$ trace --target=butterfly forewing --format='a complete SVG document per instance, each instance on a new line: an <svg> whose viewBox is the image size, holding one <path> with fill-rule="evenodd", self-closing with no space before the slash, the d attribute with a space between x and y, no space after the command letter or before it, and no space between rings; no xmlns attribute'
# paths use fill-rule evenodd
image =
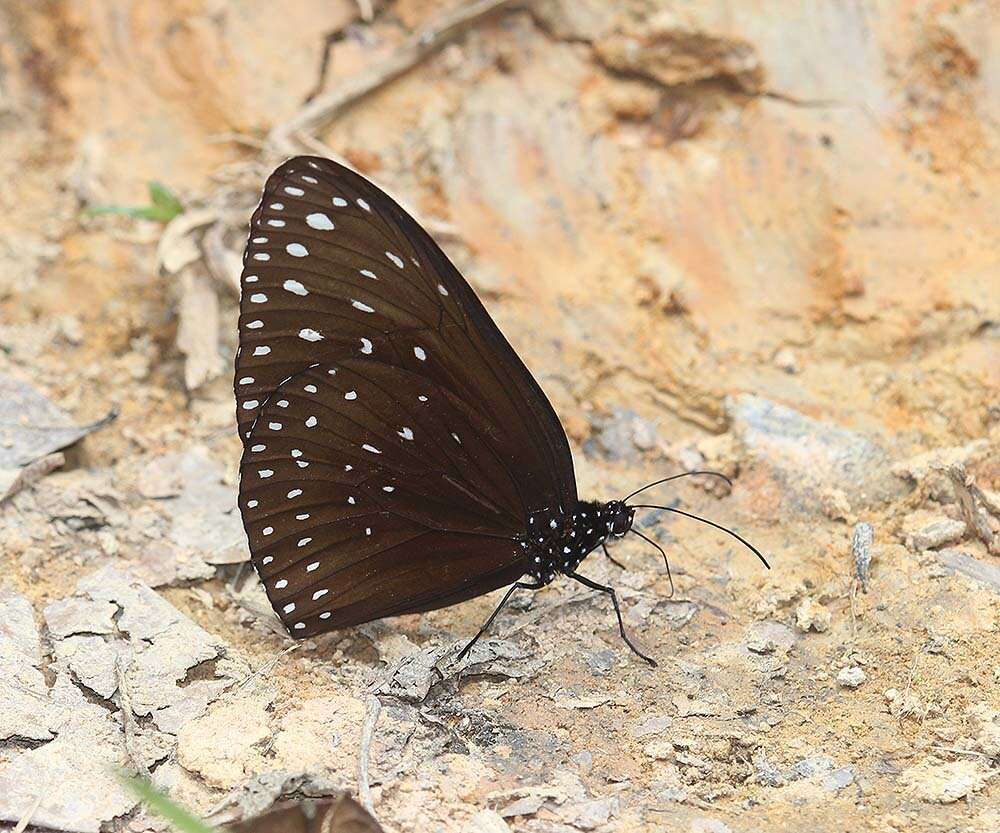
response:
<svg viewBox="0 0 1000 833"><path fill-rule="evenodd" d="M390 198L357 174L328 160L301 157L287 161L270 176L252 221L242 280L240 343L236 365L237 416L243 445L240 501L254 561L277 612L296 636L399 613L430 609L483 593L516 579L524 570L524 554L516 542L534 508L575 505L575 482L566 437L547 400L457 270L423 230Z"/></svg>

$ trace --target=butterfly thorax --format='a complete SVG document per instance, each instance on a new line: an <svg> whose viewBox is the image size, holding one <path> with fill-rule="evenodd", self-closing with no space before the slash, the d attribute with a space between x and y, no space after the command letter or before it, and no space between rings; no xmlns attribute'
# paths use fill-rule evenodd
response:
<svg viewBox="0 0 1000 833"><path fill-rule="evenodd" d="M570 513L560 513L545 509L529 514L528 532L522 543L529 562L527 571L538 583L547 584L558 574L567 574L574 571L588 554L612 538L622 537L630 528L634 511L619 501L603 503L592 501L580 501Z"/></svg>

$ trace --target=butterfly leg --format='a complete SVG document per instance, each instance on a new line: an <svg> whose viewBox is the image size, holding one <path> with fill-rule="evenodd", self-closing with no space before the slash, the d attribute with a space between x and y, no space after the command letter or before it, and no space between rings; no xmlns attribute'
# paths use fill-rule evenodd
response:
<svg viewBox="0 0 1000 833"><path fill-rule="evenodd" d="M542 583L536 583L516 582L508 588L507 592L497 607L481 628L474 638L466 645L456 658L457 661L461 660L487 631L495 619L504 607L514 592L518 589L525 589L536 590L544 586Z"/></svg>
<svg viewBox="0 0 1000 833"><path fill-rule="evenodd" d="M610 596L617 618L621 635L623 639L628 646L634 653L654 667L658 665L655 660L641 652L632 642L626 632L618 600L615 592L613 588L599 584L575 572L568 572L566 575L592 589L606 593Z"/></svg>
<svg viewBox="0 0 1000 833"><path fill-rule="evenodd" d="M607 544L602 543L601 545L605 555L608 559L612 563L621 569L626 570L625 566L613 557L610 553L606 545Z"/></svg>

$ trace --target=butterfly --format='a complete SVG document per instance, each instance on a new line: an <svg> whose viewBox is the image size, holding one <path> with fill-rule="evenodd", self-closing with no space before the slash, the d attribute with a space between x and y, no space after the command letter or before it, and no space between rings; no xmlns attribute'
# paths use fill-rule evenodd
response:
<svg viewBox="0 0 1000 833"><path fill-rule="evenodd" d="M656 482L622 499L604 502L579 500L570 445L552 405L464 278L425 230L390 197L360 174L325 158L302 156L285 161L269 176L252 219L243 264L235 386L238 428L242 442L239 502L254 566L274 609L293 637L307 637L381 618L442 608L509 586L504 600L460 656L472 648L516 589L540 589L561 574L609 596L624 640L636 654L655 665L627 636L615 590L577 572L582 560L591 552L632 531L637 508L626 501Z"/></svg>

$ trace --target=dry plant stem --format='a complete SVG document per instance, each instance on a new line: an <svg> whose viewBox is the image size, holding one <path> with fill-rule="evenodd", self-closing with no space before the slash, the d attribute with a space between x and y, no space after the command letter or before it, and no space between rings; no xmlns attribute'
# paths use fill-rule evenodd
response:
<svg viewBox="0 0 1000 833"><path fill-rule="evenodd" d="M381 703L377 696L370 694L366 700L366 715L362 735L359 755L358 776L358 782L359 798L362 806L375 817L371 796L369 777L369 770L370 748L375 728L381 709Z"/></svg>
<svg viewBox="0 0 1000 833"><path fill-rule="evenodd" d="M21 818L10 833L24 833L32 818L39 808L44 797L40 794L35 800L33 804Z"/></svg>
<svg viewBox="0 0 1000 833"><path fill-rule="evenodd" d="M288 121L273 128L268 138L270 146L280 154L294 154L293 136L300 131L311 132L321 129L337 117L343 110L404 74L469 29L494 14L523 4L527 0L476 0L468 4L444 14L437 20L413 34L389 57L342 83L340 87L313 99Z"/></svg>
<svg viewBox="0 0 1000 833"><path fill-rule="evenodd" d="M148 779L150 775L149 769L145 765L141 758L135 753L135 741L137 733L137 726L131 705L130 696L127 684L127 669L124 665L127 659L117 655L114 665L117 685L118 704L122 715L122 719L126 753L130 763L137 772ZM131 654L127 661L131 664Z"/></svg>
<svg viewBox="0 0 1000 833"><path fill-rule="evenodd" d="M293 651L300 647L301 643L296 642L279 652L264 663L238 684L232 691L233 696L239 692L268 672L284 657Z"/></svg>
<svg viewBox="0 0 1000 833"><path fill-rule="evenodd" d="M0 495L0 506L8 500L23 490L32 486L53 470L60 468L65 462L65 456L60 452L56 452L29 463L23 468L5 492Z"/></svg>

